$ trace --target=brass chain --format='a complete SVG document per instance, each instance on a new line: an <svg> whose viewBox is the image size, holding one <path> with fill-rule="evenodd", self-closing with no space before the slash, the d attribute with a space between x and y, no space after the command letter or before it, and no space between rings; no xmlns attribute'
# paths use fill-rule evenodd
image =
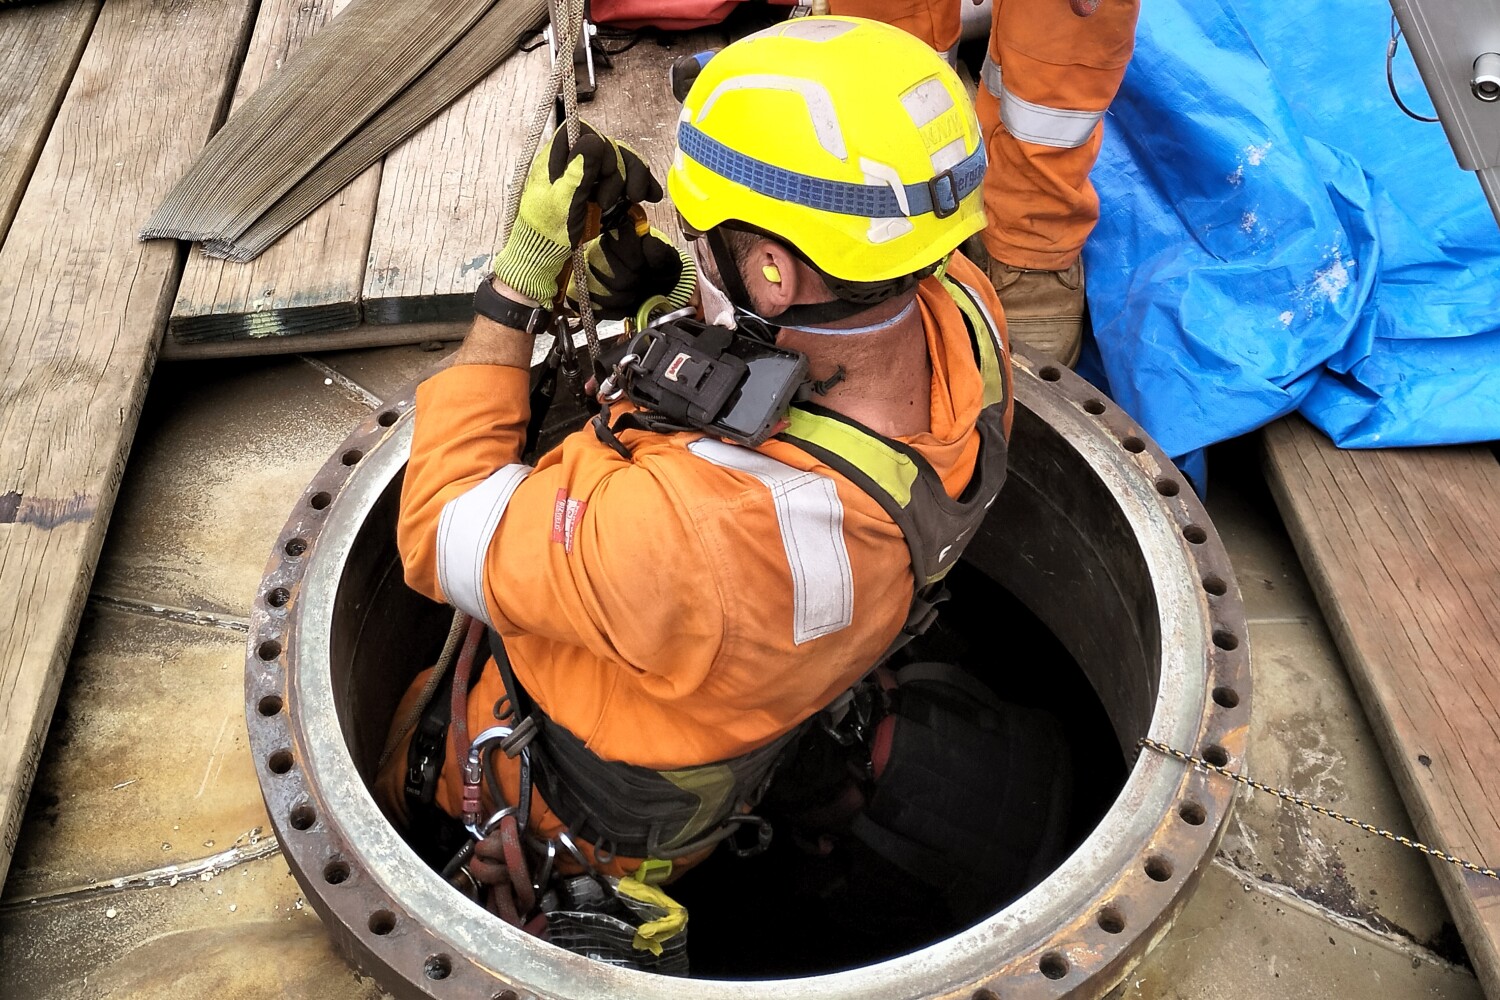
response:
<svg viewBox="0 0 1500 1000"><path fill-rule="evenodd" d="M1500 874L1495 869L1487 868L1409 838L1372 825L1319 805L1287 789L1273 787L1150 738L1144 737L1138 740L1137 748L1145 748L1221 775L1257 791L1268 793L1282 800L1396 843L1416 850L1426 855L1443 860L1465 870L1488 878L1500 880Z"/></svg>

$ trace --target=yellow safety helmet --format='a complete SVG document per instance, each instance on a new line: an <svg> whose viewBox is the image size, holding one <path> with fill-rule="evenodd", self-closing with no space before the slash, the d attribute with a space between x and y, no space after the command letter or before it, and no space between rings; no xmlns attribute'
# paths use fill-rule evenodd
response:
<svg viewBox="0 0 1500 1000"><path fill-rule="evenodd" d="M827 274L852 282L880 282L911 274L938 262L985 225L981 188L985 165L984 145L972 103L954 70L931 48L900 29L860 17L808 17L789 20L733 43L707 60L686 96L678 127L678 149L666 181L671 200L689 227L703 232L733 220L779 236Z"/></svg>

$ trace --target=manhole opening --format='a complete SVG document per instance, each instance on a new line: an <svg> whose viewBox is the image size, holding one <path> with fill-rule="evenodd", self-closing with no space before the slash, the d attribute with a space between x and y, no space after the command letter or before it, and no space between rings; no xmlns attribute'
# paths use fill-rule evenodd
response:
<svg viewBox="0 0 1500 1000"><path fill-rule="evenodd" d="M1017 826L1012 835L1046 840L1029 855L1030 867L1000 883L972 880L963 898L944 900L885 863L856 840L840 837L828 857L815 856L768 803L762 810L778 831L767 854L745 860L720 850L671 887L671 894L688 907L692 919L689 954L695 978L776 978L830 973L886 960L946 938L996 911L1044 879L1091 832L1118 794L1127 772L1119 728L1132 725L1127 714L1115 719L1099 698L1089 678L1051 630L1010 591L967 561L954 568L948 580L952 596L932 630L902 652L903 662L935 661L954 664L980 678L1005 704L1045 715L1063 744L1065 760L1030 761L1032 775L1045 768L1047 783L1068 783L1050 834ZM448 612L405 591L398 570L387 568L356 650L410 648L412 631L392 632L398 621L413 621L425 649L387 667L401 674L385 688L367 683L347 685L345 729L368 778L371 752L378 754L396 700L419 664L431 661L447 630ZM817 926L817 935L786 935L784 920L790 907L804 926ZM1143 713L1149 713L1149 687L1137 693ZM355 653L354 661L367 664L379 659Z"/></svg>
<svg viewBox="0 0 1500 1000"><path fill-rule="evenodd" d="M961 913L945 902L929 906L925 889L872 894L855 867L854 849L846 850L830 874L828 860L800 850L788 831L779 828L770 854L746 862L721 851L670 889L693 913L689 948L695 977L758 980L825 973L886 960L946 938L987 916L1051 874L1059 860L1093 833L1125 781L1127 751L1150 729L1160 688L1165 688L1159 592L1145 553L1129 545L1098 546L1095 539L1136 539L1135 519L1109 492L1106 479L1079 465L1076 446L1034 411L1019 407L1010 484L949 581L954 595L933 631L906 651L907 658L952 663L978 677L1005 703L1051 713L1064 749L1052 758L1048 778L1056 779L1056 761L1066 757L1071 782L1056 816L1057 837L1031 856L1031 868L1002 886L980 879ZM318 560L338 555L341 580L329 604L328 632L321 634L337 726L364 781L370 782L398 701L414 674L431 662L447 631L452 612L406 590L394 543L400 476L377 449L363 454L351 475L380 474L386 485L358 527L316 537ZM441 908L417 918L404 900L373 900L358 912L359 929L383 938L398 929L390 904L401 907L401 933L416 919L437 938L433 950L405 956L393 973L413 983L467 975L451 946L443 952L446 920L472 918L472 909L455 895L452 914ZM323 853L310 880L345 901L358 895L372 866L351 841L349 861ZM1083 915L1095 932L1131 938L1150 925L1150 915L1096 902ZM1030 960L1038 976L1085 981L1097 972L1088 961L1071 962L1061 940ZM1144 849L1129 868L1142 887L1174 879L1172 859ZM1223 622L1204 629L1203 645L1238 646L1236 605L1222 604ZM1190 566L1189 594L1223 596L1233 582ZM1180 800L1165 816L1131 817L1130 824L1192 829L1198 816L1179 813ZM261 684L266 663L282 656L277 640L264 634L250 665ZM303 766L286 746L262 748L273 775ZM579 422L560 404L544 429L543 447ZM790 907L817 934L777 934ZM1171 681L1181 696L1203 700L1203 689L1181 690L1183 666L1177 665ZM285 544L289 560L312 550L312 536ZM1235 660L1219 665L1225 680L1233 680ZM296 676L296 649L286 656L286 668ZM302 595L288 603L294 627ZM1176 858L1188 872L1196 853ZM293 718L294 733L309 723Z"/></svg>

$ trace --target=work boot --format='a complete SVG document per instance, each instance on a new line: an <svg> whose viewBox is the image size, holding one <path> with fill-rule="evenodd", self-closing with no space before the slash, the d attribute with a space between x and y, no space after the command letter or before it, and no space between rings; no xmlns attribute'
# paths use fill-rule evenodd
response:
<svg viewBox="0 0 1500 1000"><path fill-rule="evenodd" d="M1070 367L1076 363L1080 355L1085 297L1081 257L1068 268L1061 270L1038 270L1013 267L991 258L987 266L987 272L996 289L1003 306L1010 337Z"/></svg>

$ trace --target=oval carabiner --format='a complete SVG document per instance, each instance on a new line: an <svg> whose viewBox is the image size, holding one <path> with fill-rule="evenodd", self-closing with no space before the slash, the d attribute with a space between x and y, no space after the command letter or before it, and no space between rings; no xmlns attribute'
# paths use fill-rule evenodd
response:
<svg viewBox="0 0 1500 1000"><path fill-rule="evenodd" d="M637 364L641 359L640 355L633 353L628 353L622 357L613 370L600 386L596 397L603 403L612 403L618 400L626 393L621 383L627 366Z"/></svg>

